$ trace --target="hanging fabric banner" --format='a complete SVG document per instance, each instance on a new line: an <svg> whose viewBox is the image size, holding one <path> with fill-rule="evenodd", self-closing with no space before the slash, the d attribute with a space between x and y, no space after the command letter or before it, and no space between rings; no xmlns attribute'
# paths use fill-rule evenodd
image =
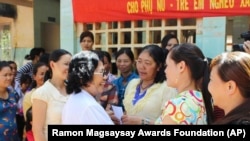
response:
<svg viewBox="0 0 250 141"><path fill-rule="evenodd" d="M74 20L76 22L82 22L86 23L97 22L121 21L138 20L160 19L183 18L192 18L222 16L237 16L250 15L250 0L72 0Z"/></svg>

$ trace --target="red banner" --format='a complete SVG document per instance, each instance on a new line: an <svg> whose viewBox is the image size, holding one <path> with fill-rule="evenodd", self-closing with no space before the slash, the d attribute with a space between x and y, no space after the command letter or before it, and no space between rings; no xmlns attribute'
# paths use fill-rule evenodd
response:
<svg viewBox="0 0 250 141"><path fill-rule="evenodd" d="M200 17L223 16L237 16L250 15L250 0L72 0L73 4L73 9L74 21L77 22L89 23L96 22L120 21L137 20L159 19L180 18L196 18Z"/></svg>

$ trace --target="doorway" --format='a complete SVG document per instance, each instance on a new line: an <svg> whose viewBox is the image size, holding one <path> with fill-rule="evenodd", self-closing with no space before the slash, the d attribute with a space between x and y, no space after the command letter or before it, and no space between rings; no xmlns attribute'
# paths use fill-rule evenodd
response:
<svg viewBox="0 0 250 141"><path fill-rule="evenodd" d="M45 49L47 53L50 53L55 50L60 48L60 28L59 24L53 23L41 23L41 46Z"/></svg>

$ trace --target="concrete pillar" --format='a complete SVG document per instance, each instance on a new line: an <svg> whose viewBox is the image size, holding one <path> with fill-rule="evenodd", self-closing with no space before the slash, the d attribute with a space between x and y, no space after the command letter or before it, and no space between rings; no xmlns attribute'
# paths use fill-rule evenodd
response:
<svg viewBox="0 0 250 141"><path fill-rule="evenodd" d="M206 57L212 58L223 52L225 52L226 44L226 17L204 17L197 25L197 30L196 43L201 49Z"/></svg>
<svg viewBox="0 0 250 141"><path fill-rule="evenodd" d="M72 5L72 0L61 0L60 3L60 38L60 44L61 48L66 50L74 54L77 52L77 45L76 41L77 41L74 28L73 12Z"/></svg>

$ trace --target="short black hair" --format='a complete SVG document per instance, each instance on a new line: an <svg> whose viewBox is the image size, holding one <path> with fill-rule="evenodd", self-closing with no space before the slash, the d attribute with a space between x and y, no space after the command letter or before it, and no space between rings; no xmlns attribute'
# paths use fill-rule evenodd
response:
<svg viewBox="0 0 250 141"><path fill-rule="evenodd" d="M40 56L40 54L45 52L45 50L43 48L39 47L40 48L36 47L34 49L33 47L30 51L30 52L29 56L26 55L25 58L28 57L29 57L29 59L34 60L35 58L35 56Z"/></svg>
<svg viewBox="0 0 250 141"><path fill-rule="evenodd" d="M100 60L104 63L104 52L100 50L93 50L94 53L96 53Z"/></svg>
<svg viewBox="0 0 250 141"><path fill-rule="evenodd" d="M16 64L16 62L12 60L6 61L10 64Z"/></svg>
<svg viewBox="0 0 250 141"><path fill-rule="evenodd" d="M133 63L134 61L134 55L131 49L132 48L120 48L120 51L119 49L117 53L116 51L115 57L116 61L117 59L120 55L125 54L130 58Z"/></svg>
<svg viewBox="0 0 250 141"><path fill-rule="evenodd" d="M81 33L80 38L80 44L82 42L83 38L88 37L90 37L94 43L94 36L92 32L88 31L85 31Z"/></svg>
<svg viewBox="0 0 250 141"><path fill-rule="evenodd" d="M109 52L105 51L103 51L103 55L107 57L109 63L111 63L111 56Z"/></svg>
<svg viewBox="0 0 250 141"><path fill-rule="evenodd" d="M178 44L179 44L179 41L176 35L172 34L168 34L164 36L161 41L161 46L162 48L166 48L167 44L168 44L169 40L173 38L176 39Z"/></svg>
<svg viewBox="0 0 250 141"><path fill-rule="evenodd" d="M39 62L42 62L46 64L47 65L49 65L49 55L51 54L47 53L45 53L40 57Z"/></svg>
<svg viewBox="0 0 250 141"><path fill-rule="evenodd" d="M20 84L28 83L31 84L32 82L32 77L28 74L22 74L20 80Z"/></svg>

